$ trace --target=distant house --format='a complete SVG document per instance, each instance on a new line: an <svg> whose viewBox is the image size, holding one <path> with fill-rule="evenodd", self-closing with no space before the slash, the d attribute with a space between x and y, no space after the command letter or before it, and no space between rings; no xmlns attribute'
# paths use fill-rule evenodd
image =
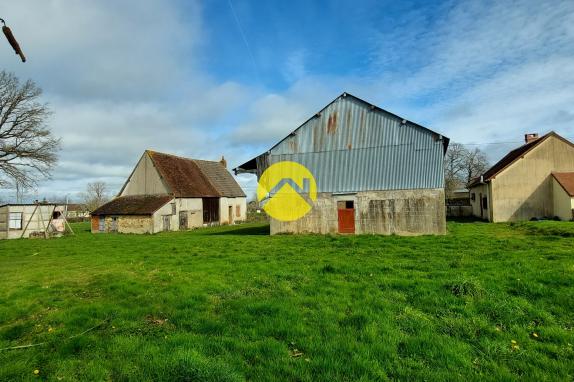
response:
<svg viewBox="0 0 574 382"><path fill-rule="evenodd" d="M0 206L0 239L8 239L27 238L32 236L47 237L55 233L63 233L65 230L65 223L62 215L64 210L63 206L47 203L33 203L29 204L5 204Z"/></svg>
<svg viewBox="0 0 574 382"><path fill-rule="evenodd" d="M446 205L447 217L467 217L472 216L472 207L470 201L470 197L469 190L465 188L460 188L452 191L450 196L446 200Z"/></svg>
<svg viewBox="0 0 574 382"><path fill-rule="evenodd" d="M554 132L551 132L541 137L536 134L525 134L525 144L511 151L483 174L472 181L469 186L471 203L473 215L494 222L529 220L533 218L549 218L557 216L565 220L570 220L572 216L572 204L569 213L565 194L572 191L571 175L574 171L574 144Z"/></svg>
<svg viewBox="0 0 574 382"><path fill-rule="evenodd" d="M146 150L122 188L117 197L92 212L91 225L92 232L148 233L183 230L206 225L230 224L246 220L246 197L241 188L226 168L225 160L218 162L192 159Z"/></svg>
<svg viewBox="0 0 574 382"><path fill-rule="evenodd" d="M271 218L271 234L282 233L359 233L414 235L419 234L443 234L446 230L443 157L449 142L448 138L423 126L416 124L347 93L343 93L264 153L235 168L236 173L253 173L260 179L263 172L273 164L284 161L295 162L304 166L313 174L317 188L317 199L304 217L294 221L281 221ZM272 198L270 194L263 202Z"/></svg>
<svg viewBox="0 0 574 382"><path fill-rule="evenodd" d="M80 204L70 203L65 206L65 211L67 215L68 218L85 218L90 216L90 212L84 204Z"/></svg>

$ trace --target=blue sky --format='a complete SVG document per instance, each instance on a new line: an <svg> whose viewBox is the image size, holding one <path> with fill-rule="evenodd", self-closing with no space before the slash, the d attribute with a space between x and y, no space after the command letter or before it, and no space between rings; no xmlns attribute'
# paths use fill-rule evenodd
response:
<svg viewBox="0 0 574 382"><path fill-rule="evenodd" d="M336 1L267 1L213 0L209 1L125 0L6 0L0 6L0 15L12 28L29 59L25 64L20 63L6 44L0 46L1 67L24 79L31 78L44 89L43 99L55 112L48 124L63 143L60 162L51 180L46 180L28 194L32 197L68 194L73 198L85 189L86 183L100 179L108 183L112 192L117 191L143 151L148 148L202 159L218 159L223 153L232 167L263 151L345 90L351 93L463 143L486 150L493 161L520 143L524 133L554 131L574 139L574 2L570 1ZM255 179L241 176L240 183L252 194ZM4 190L3 199L10 199L12 192Z"/></svg>

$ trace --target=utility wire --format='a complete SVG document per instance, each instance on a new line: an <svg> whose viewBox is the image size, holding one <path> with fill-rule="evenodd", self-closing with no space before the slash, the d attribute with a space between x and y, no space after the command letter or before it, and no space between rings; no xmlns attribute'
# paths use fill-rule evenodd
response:
<svg viewBox="0 0 574 382"><path fill-rule="evenodd" d="M246 48L251 59L255 74L258 78L258 82L261 82L261 79L259 75L258 67L248 41L245 34L243 29L239 18L232 4L232 0L228 0L228 2L231 12L232 13L239 31Z"/></svg>

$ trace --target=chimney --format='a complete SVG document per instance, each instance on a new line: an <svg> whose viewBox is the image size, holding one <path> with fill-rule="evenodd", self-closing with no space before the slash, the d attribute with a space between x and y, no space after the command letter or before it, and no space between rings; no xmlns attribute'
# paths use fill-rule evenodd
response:
<svg viewBox="0 0 574 382"><path fill-rule="evenodd" d="M221 160L218 162L225 168L227 168L227 162L222 154Z"/></svg>
<svg viewBox="0 0 574 382"><path fill-rule="evenodd" d="M538 133L529 133L524 135L525 143L527 144L534 141L538 139L539 137Z"/></svg>

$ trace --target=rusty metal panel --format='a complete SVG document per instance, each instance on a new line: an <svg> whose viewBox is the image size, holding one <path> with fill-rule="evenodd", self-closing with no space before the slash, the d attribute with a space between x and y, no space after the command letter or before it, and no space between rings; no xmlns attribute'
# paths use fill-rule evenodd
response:
<svg viewBox="0 0 574 382"><path fill-rule="evenodd" d="M298 162L307 167L316 177L319 192L352 192L374 190L444 188L443 165L444 143L440 135L417 125L407 122L396 116L369 105L351 96L342 96L308 121L264 155L257 159L258 172L262 172L265 168L274 163L286 160Z"/></svg>

